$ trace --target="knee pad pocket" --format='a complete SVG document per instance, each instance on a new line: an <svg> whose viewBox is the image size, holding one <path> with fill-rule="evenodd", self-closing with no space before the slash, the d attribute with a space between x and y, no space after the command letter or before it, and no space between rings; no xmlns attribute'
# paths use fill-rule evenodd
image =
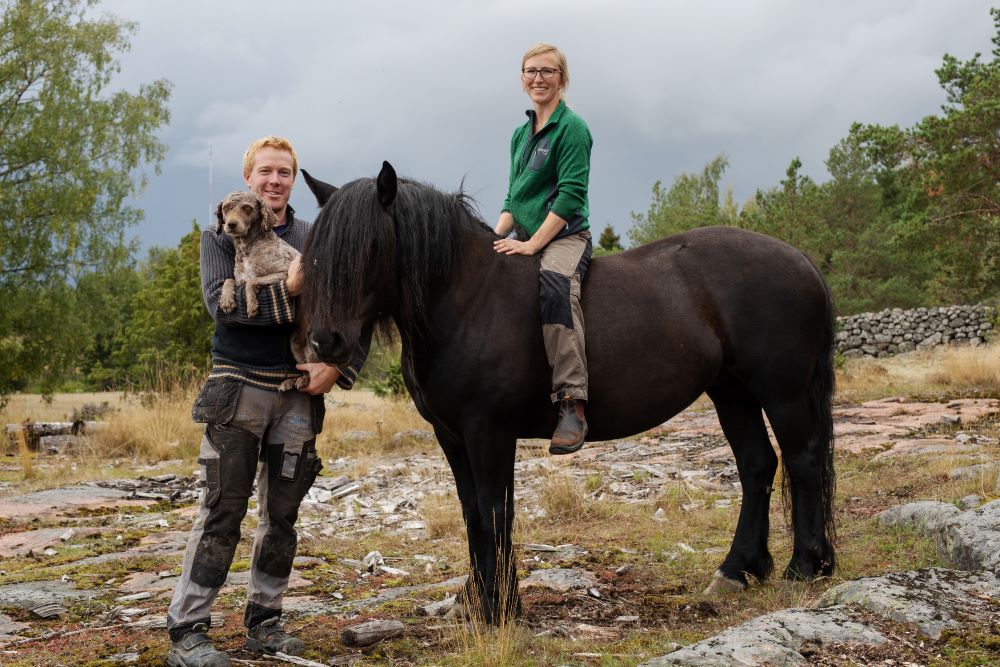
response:
<svg viewBox="0 0 1000 667"><path fill-rule="evenodd" d="M540 288L540 304L542 325L555 324L562 325L570 330L574 329L570 299L570 278L555 272L542 270L539 274Z"/></svg>
<svg viewBox="0 0 1000 667"><path fill-rule="evenodd" d="M225 581L240 537L240 524L246 512L246 500L235 500L221 499L211 510L206 520L193 560L191 575L191 580L198 584L211 588L221 587Z"/></svg>

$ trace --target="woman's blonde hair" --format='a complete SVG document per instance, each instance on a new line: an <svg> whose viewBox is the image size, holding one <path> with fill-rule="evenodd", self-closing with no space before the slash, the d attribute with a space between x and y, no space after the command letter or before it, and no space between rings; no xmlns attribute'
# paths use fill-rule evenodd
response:
<svg viewBox="0 0 1000 667"><path fill-rule="evenodd" d="M551 44L545 43L537 43L526 52L522 58L522 70L526 61L530 58L547 53L553 53L556 57L561 75L560 99L565 97L565 92L568 87L570 80L567 61L565 54L557 47Z"/></svg>
<svg viewBox="0 0 1000 667"><path fill-rule="evenodd" d="M293 172L293 177L297 176L297 155L289 140L281 136L268 135L252 143L245 153L243 161L243 168L244 178L249 178L254 165L256 154L262 149L266 147L287 151L292 156Z"/></svg>

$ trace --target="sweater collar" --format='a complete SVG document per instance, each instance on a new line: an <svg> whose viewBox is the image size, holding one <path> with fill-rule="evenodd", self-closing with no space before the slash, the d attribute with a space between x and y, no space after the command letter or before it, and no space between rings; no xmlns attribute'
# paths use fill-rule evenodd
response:
<svg viewBox="0 0 1000 667"><path fill-rule="evenodd" d="M559 121L567 108L564 100L561 99L544 127L555 124ZM534 123L536 118L536 113L533 108L529 108L525 112L529 120L528 121L530 127L534 127ZM539 131L545 128L540 128Z"/></svg>
<svg viewBox="0 0 1000 667"><path fill-rule="evenodd" d="M286 204L285 224L274 228L273 231L280 237L282 237L291 229L295 222L295 214L294 210L290 204Z"/></svg>

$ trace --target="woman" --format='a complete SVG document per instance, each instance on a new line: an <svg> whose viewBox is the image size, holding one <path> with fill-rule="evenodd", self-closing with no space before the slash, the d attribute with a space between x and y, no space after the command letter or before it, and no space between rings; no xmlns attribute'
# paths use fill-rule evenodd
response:
<svg viewBox="0 0 1000 667"><path fill-rule="evenodd" d="M592 252L587 195L592 138L586 123L566 106L564 97L570 78L565 55L554 45L540 43L530 49L522 58L522 88L532 101L533 108L527 111L528 121L514 131L511 143L511 160L508 192L495 231L503 238L517 225L531 237L527 241L505 238L493 242L497 253L528 255L541 253L540 276L541 313L545 348L552 371L552 401L559 404L559 419L550 446L550 454L576 453L582 446L587 432L584 408L588 395L583 316L580 304L580 292Z"/></svg>

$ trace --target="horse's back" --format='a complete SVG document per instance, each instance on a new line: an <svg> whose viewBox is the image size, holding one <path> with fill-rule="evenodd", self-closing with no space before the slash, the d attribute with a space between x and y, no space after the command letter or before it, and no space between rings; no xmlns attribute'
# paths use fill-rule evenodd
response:
<svg viewBox="0 0 1000 667"><path fill-rule="evenodd" d="M587 351L591 393L589 412L595 427L594 440L620 436L637 422L645 429L660 423L683 409L714 383L733 378L746 383L780 382L796 388L807 382L822 348L829 305L825 286L814 266L802 253L777 239L735 228L709 227L682 233L615 255L594 259L583 288Z"/></svg>

